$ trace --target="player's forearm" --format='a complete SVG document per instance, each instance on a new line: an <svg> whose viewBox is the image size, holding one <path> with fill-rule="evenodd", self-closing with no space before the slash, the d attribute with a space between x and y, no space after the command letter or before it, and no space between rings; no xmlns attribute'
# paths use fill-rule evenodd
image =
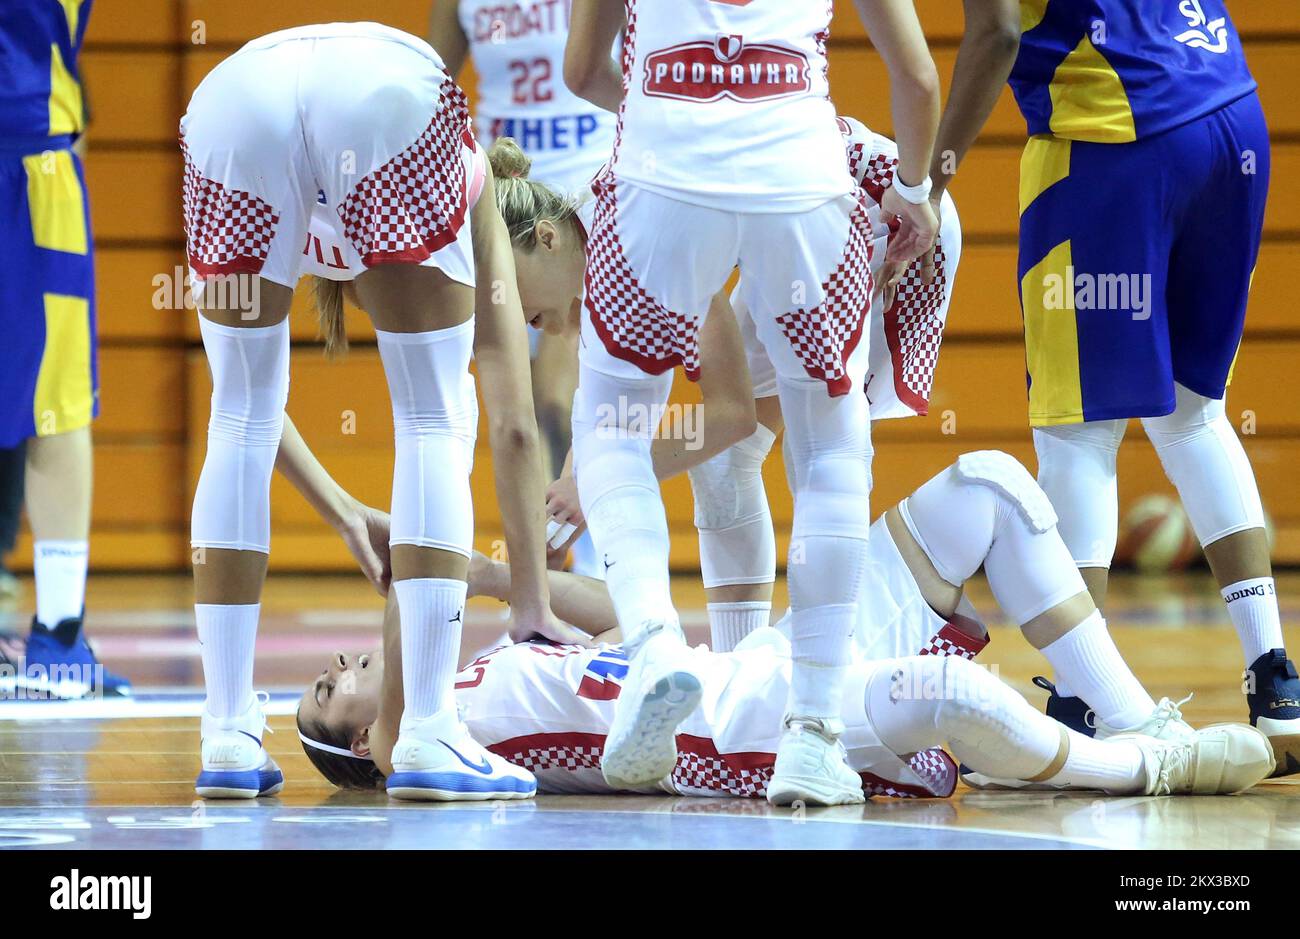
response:
<svg viewBox="0 0 1300 939"><path fill-rule="evenodd" d="M751 398L748 409L707 405L697 406L694 432L688 435L684 433L670 437L657 436L652 445L652 459L656 478L662 481L686 472L707 461L752 434L757 425Z"/></svg>
<svg viewBox="0 0 1300 939"><path fill-rule="evenodd" d="M551 570L547 572L551 610L557 617L593 635L606 631L618 621L605 584L596 579L568 572ZM508 600L510 589L510 571L508 565L479 556L471 566L471 591L476 595L489 596L502 601Z"/></svg>
<svg viewBox="0 0 1300 939"><path fill-rule="evenodd" d="M527 415L490 421L490 432L496 492L501 511L506 542L509 552L511 576L509 597L512 608L522 616L534 616L543 612L549 607L545 545L545 506L539 435L529 407Z"/></svg>
<svg viewBox="0 0 1300 939"><path fill-rule="evenodd" d="M891 89L891 108L899 154L897 177L907 185L918 185L929 171L940 115L940 97L938 75L911 0L854 0L862 22L888 70Z"/></svg>
<svg viewBox="0 0 1300 939"><path fill-rule="evenodd" d="M275 466L327 523L336 528L344 522L355 501L328 473L312 452L290 418L286 415Z"/></svg>
<svg viewBox="0 0 1300 939"><path fill-rule="evenodd" d="M966 28L958 53L949 94L941 120L930 171L936 195L945 191L962 159L981 131L998 100L1016 59L1020 40L1018 4L1013 0L966 0Z"/></svg>

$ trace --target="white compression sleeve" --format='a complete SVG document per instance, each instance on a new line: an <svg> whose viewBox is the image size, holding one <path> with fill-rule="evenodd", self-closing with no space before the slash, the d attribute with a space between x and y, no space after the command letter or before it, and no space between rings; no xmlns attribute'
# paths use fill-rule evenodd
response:
<svg viewBox="0 0 1300 939"><path fill-rule="evenodd" d="M202 547L270 553L270 483L280 442L289 383L289 321L268 327L226 327L199 317L200 328L213 382L207 451L195 495L192 519L192 545Z"/></svg>

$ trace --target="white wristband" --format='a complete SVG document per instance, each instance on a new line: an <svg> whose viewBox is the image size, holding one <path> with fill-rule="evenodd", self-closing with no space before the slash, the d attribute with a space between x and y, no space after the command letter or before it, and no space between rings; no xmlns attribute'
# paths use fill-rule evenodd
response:
<svg viewBox="0 0 1300 939"><path fill-rule="evenodd" d="M932 181L929 176L925 177L922 182L914 186L909 186L903 183L896 172L891 187L906 201L912 204L922 204L929 200L932 190Z"/></svg>

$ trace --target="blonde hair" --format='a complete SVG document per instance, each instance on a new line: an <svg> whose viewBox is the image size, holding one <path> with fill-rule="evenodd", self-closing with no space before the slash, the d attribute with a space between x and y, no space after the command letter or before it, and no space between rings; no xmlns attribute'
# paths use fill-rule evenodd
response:
<svg viewBox="0 0 1300 939"><path fill-rule="evenodd" d="M537 245L536 225L544 219L559 227L565 224L576 225L577 202L573 198L560 194L545 184L528 178L531 160L511 137L501 137L493 143L487 155L495 181L496 200L514 246L525 251L532 251Z"/></svg>
<svg viewBox="0 0 1300 939"><path fill-rule="evenodd" d="M318 276L313 276L313 285L314 299L318 317L318 328L325 341L325 354L327 358L335 358L347 352L348 342L344 317L344 286L342 282L334 281Z"/></svg>

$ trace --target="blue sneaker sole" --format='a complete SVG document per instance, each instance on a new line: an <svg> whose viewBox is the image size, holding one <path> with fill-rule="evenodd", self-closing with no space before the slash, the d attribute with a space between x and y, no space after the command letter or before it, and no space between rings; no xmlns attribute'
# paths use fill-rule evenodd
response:
<svg viewBox="0 0 1300 939"><path fill-rule="evenodd" d="M477 801L499 799L530 799L536 792L536 782L506 777L490 778L452 772L397 772L388 778L386 787L388 794L394 798L419 801Z"/></svg>
<svg viewBox="0 0 1300 939"><path fill-rule="evenodd" d="M245 771L202 771L195 781L196 792L205 798L240 798L247 799L276 794L284 787L283 771L261 769Z"/></svg>

